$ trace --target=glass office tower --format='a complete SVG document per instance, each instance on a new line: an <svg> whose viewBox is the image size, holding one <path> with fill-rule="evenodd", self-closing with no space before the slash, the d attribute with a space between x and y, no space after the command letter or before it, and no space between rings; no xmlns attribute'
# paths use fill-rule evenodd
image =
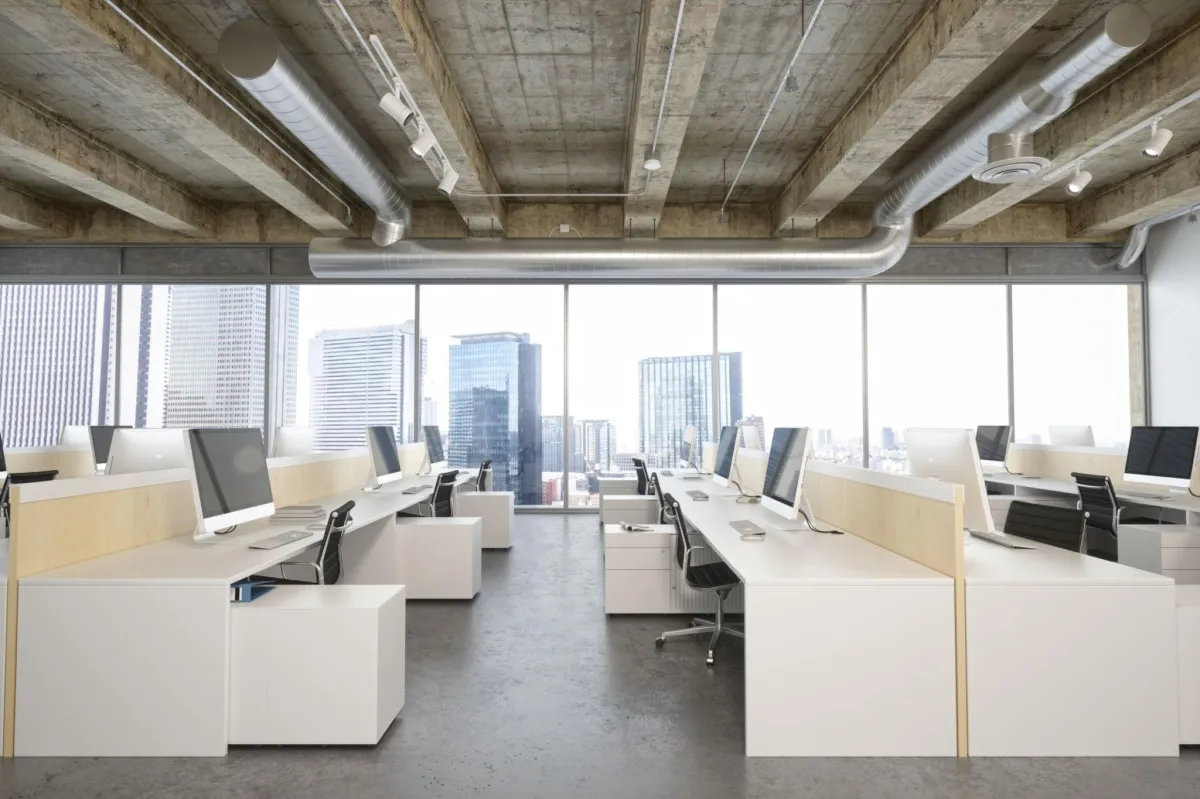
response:
<svg viewBox="0 0 1200 799"><path fill-rule="evenodd" d="M698 441L703 442L713 436L713 359L711 355L646 358L639 362L639 451L646 456L648 465L654 467L674 466L682 451L686 427L693 424L698 432ZM719 423L724 426L742 417L742 371L741 352L719 354Z"/></svg>
<svg viewBox="0 0 1200 799"><path fill-rule="evenodd" d="M458 342L450 346L449 367L449 427L446 445L450 467L476 469L482 460L491 459L494 489L514 491L516 504L533 505L542 504L543 436L541 409L541 346L531 342L528 334L499 332L455 337Z"/></svg>
<svg viewBox="0 0 1200 799"><path fill-rule="evenodd" d="M8 447L45 446L57 445L62 426L69 424L81 425L112 422L114 416L115 394L116 295L113 286L85 285L0 285L0 430Z"/></svg>

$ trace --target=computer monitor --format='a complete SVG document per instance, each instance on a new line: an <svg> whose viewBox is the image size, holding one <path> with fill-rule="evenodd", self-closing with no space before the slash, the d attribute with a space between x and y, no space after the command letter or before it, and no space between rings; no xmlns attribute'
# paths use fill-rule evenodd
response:
<svg viewBox="0 0 1200 799"><path fill-rule="evenodd" d="M763 486L761 503L763 507L787 519L794 520L798 518L800 509L803 476L807 460L811 452L811 441L808 428L793 428L777 427L773 433Z"/></svg>
<svg viewBox="0 0 1200 799"><path fill-rule="evenodd" d="M696 464L697 434L696 426L688 424L685 429L681 446L680 459L686 465L695 468Z"/></svg>
<svg viewBox="0 0 1200 799"><path fill-rule="evenodd" d="M423 427L424 438L428 454L430 464L444 463L446 459L444 451L440 429L435 425L427 425Z"/></svg>
<svg viewBox="0 0 1200 799"><path fill-rule="evenodd" d="M1182 489L1189 487L1196 459L1198 427L1140 427L1132 427L1124 471L1124 480L1132 482L1148 483Z"/></svg>
<svg viewBox="0 0 1200 799"><path fill-rule="evenodd" d="M381 485L399 480L402 476L393 426L368 426L366 430L371 457L371 473L368 479L368 488L376 488Z"/></svg>
<svg viewBox="0 0 1200 799"><path fill-rule="evenodd" d="M89 427L85 425L66 425L61 429L58 447L66 449L90 449L91 445Z"/></svg>
<svg viewBox="0 0 1200 799"><path fill-rule="evenodd" d="M312 428L299 426L282 426L276 428L272 448L272 458L309 455L314 452L314 434Z"/></svg>
<svg viewBox="0 0 1200 799"><path fill-rule="evenodd" d="M1003 463L1006 459L1007 449L1010 439L1010 426L1005 425L1001 426L978 426L975 437L976 445L980 461Z"/></svg>
<svg viewBox="0 0 1200 799"><path fill-rule="evenodd" d="M915 476L932 478L964 486L964 526L967 530L979 532L995 532L994 525L974 434L968 429L939 429L913 428L905 432L910 471Z"/></svg>
<svg viewBox="0 0 1200 799"><path fill-rule="evenodd" d="M185 437L187 431L182 429L136 429L125 428L114 431L105 473L109 475L139 473L190 467L190 462Z"/></svg>
<svg viewBox="0 0 1200 799"><path fill-rule="evenodd" d="M738 438L737 428L731 425L722 427L718 444L716 461L713 473L714 482L721 486L728 487L734 462Z"/></svg>
<svg viewBox="0 0 1200 799"><path fill-rule="evenodd" d="M193 429L188 431L185 440L191 465L193 493L198 515L198 522L194 538L198 540L207 540L240 524L271 516L275 510L261 430L255 428L228 428L224 429Z"/></svg>
<svg viewBox="0 0 1200 799"><path fill-rule="evenodd" d="M1068 446L1095 447L1095 439L1091 426L1085 425L1064 425L1060 426L1050 425L1049 430L1050 445L1057 446Z"/></svg>
<svg viewBox="0 0 1200 799"><path fill-rule="evenodd" d="M89 444L93 457L93 462L99 472L106 468L115 431L130 426L90 426L88 430L89 436Z"/></svg>

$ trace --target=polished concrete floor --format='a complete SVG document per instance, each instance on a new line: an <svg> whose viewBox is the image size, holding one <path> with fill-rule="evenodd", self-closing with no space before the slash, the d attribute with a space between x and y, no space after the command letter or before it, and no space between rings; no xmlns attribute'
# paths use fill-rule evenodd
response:
<svg viewBox="0 0 1200 799"><path fill-rule="evenodd" d="M944 797L1047 799L1196 799L1200 794L1200 751L1187 751L1177 760L746 759L743 755L742 651L738 640L721 644L715 670L704 667L702 641L675 641L657 651L652 642L660 630L681 625L675 618L605 618L603 611L602 549L595 516L518 515L512 551L484 554L484 591L471 603L409 603L407 706L377 748L237 748L224 759L25 759L0 765L0 797L256 797L397 797L402 798L490 796L518 799L617 799L762 797L849 797L936 799Z"/></svg>

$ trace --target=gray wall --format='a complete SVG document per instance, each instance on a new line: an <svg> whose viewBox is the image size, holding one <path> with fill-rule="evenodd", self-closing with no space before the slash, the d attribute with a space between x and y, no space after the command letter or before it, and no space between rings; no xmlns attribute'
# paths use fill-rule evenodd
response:
<svg viewBox="0 0 1200 799"><path fill-rule="evenodd" d="M1185 217L1154 228L1149 240L1146 257L1148 276L1149 363L1151 419L1157 425L1200 425L1200 223L1189 223Z"/></svg>

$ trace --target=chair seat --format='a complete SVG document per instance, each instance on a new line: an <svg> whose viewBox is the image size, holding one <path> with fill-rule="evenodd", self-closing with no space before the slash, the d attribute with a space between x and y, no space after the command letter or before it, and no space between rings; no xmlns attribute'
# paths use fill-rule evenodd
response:
<svg viewBox="0 0 1200 799"><path fill-rule="evenodd" d="M731 568L723 562L689 566L687 574L687 583L697 589L716 589L735 586L739 584L740 580Z"/></svg>

